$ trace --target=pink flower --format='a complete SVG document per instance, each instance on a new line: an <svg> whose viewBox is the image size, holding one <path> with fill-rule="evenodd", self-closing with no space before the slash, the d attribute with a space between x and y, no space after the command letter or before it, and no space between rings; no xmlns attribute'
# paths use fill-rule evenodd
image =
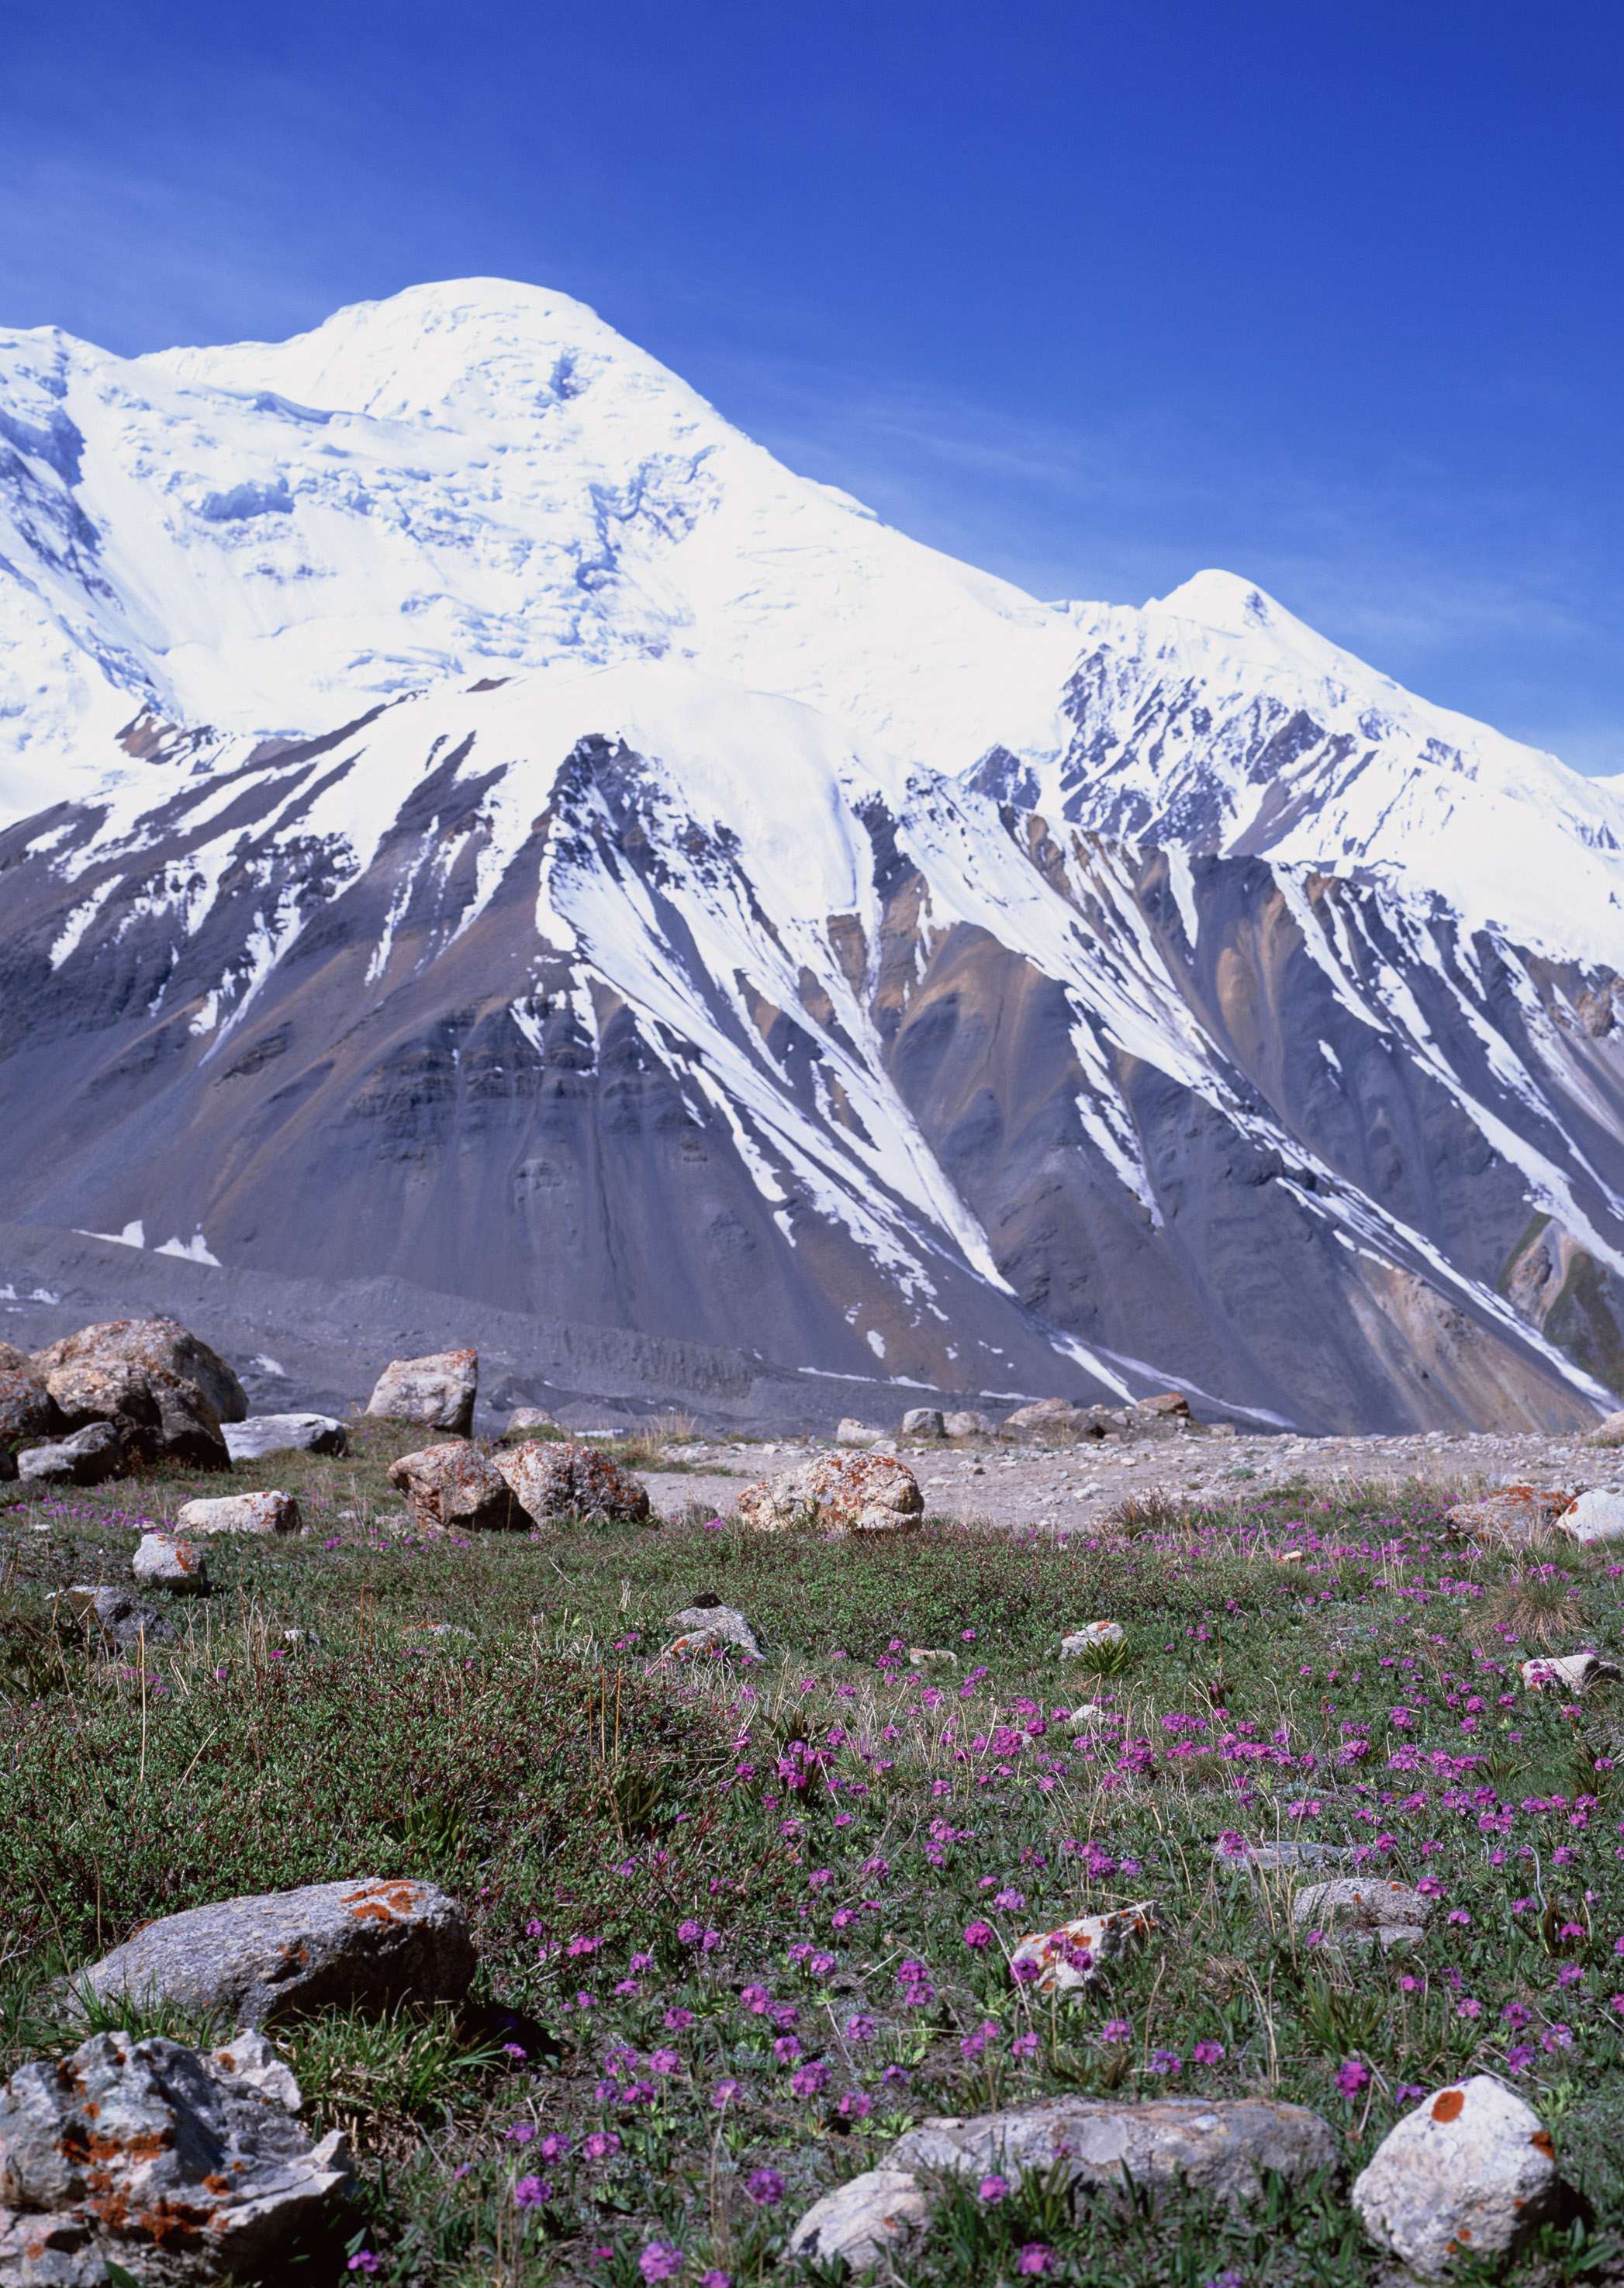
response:
<svg viewBox="0 0 1624 2288"><path fill-rule="evenodd" d="M747 2180L746 2189L752 2199L760 2206L774 2205L782 2200L785 2189L785 2181L781 2174L772 2167L762 2166L753 2171Z"/></svg>
<svg viewBox="0 0 1624 2288"><path fill-rule="evenodd" d="M1052 2269L1054 2260L1054 2251L1043 2243L1026 2244L1019 2252L1017 2263L1017 2271L1022 2275L1045 2275Z"/></svg>
<svg viewBox="0 0 1624 2288"><path fill-rule="evenodd" d="M838 2102L837 2110L844 2118L864 2118L872 2111L874 2101L869 2095L860 2092L849 2091L843 2094Z"/></svg>
<svg viewBox="0 0 1624 2288"><path fill-rule="evenodd" d="M1358 2057L1350 2057L1340 2069L1335 2077L1335 2087L1343 2097L1351 2100L1366 2086L1370 2078L1369 2070Z"/></svg>
<svg viewBox="0 0 1624 2288"><path fill-rule="evenodd" d="M772 2046L774 2054L780 2065L792 2063L803 2055L803 2046L798 2038L792 2034L786 2034L775 2039Z"/></svg>
<svg viewBox="0 0 1624 2288"><path fill-rule="evenodd" d="M791 2077L791 2089L796 2097L807 2100L820 2094L828 2081L829 2070L827 2064L820 2061L809 2063L799 2068Z"/></svg>
<svg viewBox="0 0 1624 2288"><path fill-rule="evenodd" d="M971 1949L983 1949L990 1944L994 1934L991 1927L982 1920L975 1920L966 1927L963 1934L963 1942Z"/></svg>
<svg viewBox="0 0 1624 2288"><path fill-rule="evenodd" d="M680 2062L677 2054L666 2048L658 2048L651 2054L649 2061L650 2070L663 2077L677 2070Z"/></svg>
<svg viewBox="0 0 1624 2288"><path fill-rule="evenodd" d="M685 1919L678 1927L677 1937L680 1943L690 1946L699 1943L703 1934L703 1927L696 1921ZM665 2277L665 2273L646 2276L652 2278ZM654 2247L659 2248L661 2244L654 2244Z"/></svg>
<svg viewBox="0 0 1624 2288"><path fill-rule="evenodd" d="M376 2252L369 2251L361 2251L349 2258L347 2269L353 2272L362 2272L369 2275L377 2272L381 2260Z"/></svg>
<svg viewBox="0 0 1624 2288"><path fill-rule="evenodd" d="M551 2185L535 2175L529 2175L518 2181L513 2189L513 2198L515 2205L523 2207L540 2206L551 2198Z"/></svg>
<svg viewBox="0 0 1624 2288"><path fill-rule="evenodd" d="M1131 2029L1129 2022L1120 2019L1109 2020L1101 2027L1098 2038L1108 2045L1125 2042L1131 2038Z"/></svg>
<svg viewBox="0 0 1624 2288"><path fill-rule="evenodd" d="M590 2133L583 2140L582 2151L587 2159L597 2160L610 2158L621 2149L622 2141L616 2133L600 2130Z"/></svg>
<svg viewBox="0 0 1624 2288"><path fill-rule="evenodd" d="M672 2278L679 2272L685 2260L685 2252L672 2244L655 2241L646 2246L639 2258L639 2268L646 2282L652 2284Z"/></svg>
<svg viewBox="0 0 1624 2288"><path fill-rule="evenodd" d="M1205 2040L1195 2045L1192 2054L1193 2060L1196 2063L1206 2066L1215 2065L1222 2061L1226 2054L1224 2044L1210 2040Z"/></svg>
<svg viewBox="0 0 1624 2288"><path fill-rule="evenodd" d="M713 2089L710 2101L714 2109L722 2111L741 2093L741 2085L736 2079L724 2078L717 2083Z"/></svg>
<svg viewBox="0 0 1624 2288"><path fill-rule="evenodd" d="M1010 2190L1010 2182L1002 2175L993 2173L986 2176L980 2181L978 2189L979 2198L986 2204L995 2205L1006 2197Z"/></svg>

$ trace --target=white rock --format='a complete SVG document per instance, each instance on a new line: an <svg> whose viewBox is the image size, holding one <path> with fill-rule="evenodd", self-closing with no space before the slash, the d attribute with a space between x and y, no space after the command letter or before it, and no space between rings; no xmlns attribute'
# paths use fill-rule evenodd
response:
<svg viewBox="0 0 1624 2288"><path fill-rule="evenodd" d="M1585 1545L1624 1537L1624 1494L1593 1488L1580 1494L1575 1503L1564 1513L1559 1521L1563 1529Z"/></svg>
<svg viewBox="0 0 1624 2288"><path fill-rule="evenodd" d="M295 1413L250 1418L241 1422L223 1424L222 1432L232 1462L257 1458L273 1452L297 1450L342 1456L348 1449L347 1431L341 1420L314 1413Z"/></svg>
<svg viewBox="0 0 1624 2288"><path fill-rule="evenodd" d="M471 1430L477 1391L478 1353L471 1348L462 1348L409 1361L392 1361L380 1378L365 1410L370 1416L416 1423L464 1437Z"/></svg>
<svg viewBox="0 0 1624 2288"><path fill-rule="evenodd" d="M1624 1409L1609 1415L1585 1440L1584 1444L1593 1447L1608 1448L1624 1445Z"/></svg>
<svg viewBox="0 0 1624 2288"><path fill-rule="evenodd" d="M924 2224L927 2211L924 2193L911 2173L883 2167L860 2173L820 2199L803 2217L789 2237L788 2252L828 2263L839 2255L856 2273L875 2266L900 2241Z"/></svg>
<svg viewBox="0 0 1624 2288"><path fill-rule="evenodd" d="M1519 1673L1525 1688L1535 1692L1554 1688L1564 1688L1575 1694L1584 1691L1590 1683L1605 1675L1614 1675L1618 1672L1594 1650L1585 1650L1565 1656L1544 1655L1520 1664Z"/></svg>
<svg viewBox="0 0 1624 2288"><path fill-rule="evenodd" d="M240 1533L264 1536L297 1530L302 1521L297 1498L285 1491L275 1490L225 1497L195 1499L181 1505L176 1521L188 1534Z"/></svg>
<svg viewBox="0 0 1624 2288"><path fill-rule="evenodd" d="M132 1573L137 1581L166 1587L178 1593L207 1593L209 1584L203 1552L195 1545L161 1532L144 1533L132 1560Z"/></svg>
<svg viewBox="0 0 1624 2288"><path fill-rule="evenodd" d="M1551 2139L1529 2105L1496 2078L1481 2074L1430 2095L1391 2130L1352 2188L1353 2204L1369 2236L1425 2277L1441 2276L1458 2254L1492 2260L1511 2252L1551 2210L1560 2186Z"/></svg>
<svg viewBox="0 0 1624 2288"><path fill-rule="evenodd" d="M953 1666L958 1666L958 1656L951 1649L916 1647L908 1648L908 1658L911 1666L916 1669Z"/></svg>
<svg viewBox="0 0 1624 2288"><path fill-rule="evenodd" d="M1060 1657L1064 1659L1078 1656L1092 1648L1121 1645L1126 1640L1122 1625L1113 1620L1095 1620L1061 1641Z"/></svg>
<svg viewBox="0 0 1624 2288"><path fill-rule="evenodd" d="M950 1438L992 1435L994 1428L992 1418L980 1411L965 1410L947 1413L943 1417L945 1434Z"/></svg>
<svg viewBox="0 0 1624 2288"><path fill-rule="evenodd" d="M848 1445L869 1445L876 1442L883 1434L879 1430L867 1426L853 1418L843 1418L839 1423L836 1433L837 1443Z"/></svg>
<svg viewBox="0 0 1624 2288"><path fill-rule="evenodd" d="M1293 1911L1297 1926L1319 1927L1356 1946L1378 1943L1383 1948L1417 1943L1432 1911L1432 1903L1408 1887L1381 1878L1341 1878L1308 1886L1297 1894Z"/></svg>
<svg viewBox="0 0 1624 2288"><path fill-rule="evenodd" d="M1135 1905L1073 1920L1047 1931L1023 1935L1010 1952L1011 1975L1020 1964L1036 1964L1040 1974L1030 1984L1040 1995L1062 1992L1091 1983L1103 1963L1134 1950L1157 1927L1154 1903L1145 1901Z"/></svg>

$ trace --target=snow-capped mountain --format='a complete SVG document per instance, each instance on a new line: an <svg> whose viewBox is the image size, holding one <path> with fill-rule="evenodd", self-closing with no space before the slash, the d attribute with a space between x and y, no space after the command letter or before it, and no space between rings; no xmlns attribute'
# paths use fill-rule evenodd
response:
<svg viewBox="0 0 1624 2288"><path fill-rule="evenodd" d="M788 1366L970 1393L1188 1386L1212 1402L1310 1426L1585 1418L1624 1378L1624 793L1404 693L1230 576L1208 572L1145 610L1042 603L907 540L845 497L794 476L578 304L526 287L465 281L349 310L299 340L118 361L55 333L0 337L0 1216L179 1246L228 1266L335 1277L393 1271L492 1304L744 1348Z"/></svg>

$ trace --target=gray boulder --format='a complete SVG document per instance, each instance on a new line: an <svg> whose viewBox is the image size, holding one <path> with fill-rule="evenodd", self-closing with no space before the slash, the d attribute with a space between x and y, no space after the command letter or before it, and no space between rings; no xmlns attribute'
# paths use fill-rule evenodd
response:
<svg viewBox="0 0 1624 2288"><path fill-rule="evenodd" d="M1060 2162L1067 2181L1103 2189L1121 2188L1125 2169L1137 2185L1174 2188L1180 2182L1233 2206L1256 2199L1262 2189L1262 2172L1272 2169L1293 2185L1337 2164L1337 2146L1326 2123L1309 2109L1262 2096L1213 2101L1197 2098L1161 2098L1129 2102L1059 2097L967 2120L928 2120L897 2141L888 2157L891 2166L909 2171L939 2170L978 2178L995 2171L1013 2180L1026 2167L1045 2173Z"/></svg>
<svg viewBox="0 0 1624 2288"><path fill-rule="evenodd" d="M466 1436L471 1432L478 1384L478 1353L472 1348L460 1348L410 1361L392 1362L379 1379L366 1409L368 1415L413 1423L456 1435Z"/></svg>
<svg viewBox="0 0 1624 2288"><path fill-rule="evenodd" d="M1213 1857L1221 1863L1232 1869L1268 1872L1318 1868L1340 1863L1350 1857L1350 1848L1304 1839L1286 1839L1244 1842L1238 1847L1232 1847L1220 1841L1213 1845Z"/></svg>
<svg viewBox="0 0 1624 2288"><path fill-rule="evenodd" d="M1609 1415L1584 1439L1583 1443L1588 1447L1610 1449L1624 1445L1624 1410L1620 1410Z"/></svg>
<svg viewBox="0 0 1624 2288"><path fill-rule="evenodd" d="M223 1436L233 1462L256 1458L288 1450L337 1456L348 1451L347 1432L342 1421L319 1414L305 1413L253 1417L239 1423L224 1424Z"/></svg>
<svg viewBox="0 0 1624 2288"><path fill-rule="evenodd" d="M1296 1895L1292 1911L1298 1927L1322 1927L1335 1941L1359 1947L1378 1943L1384 1949L1418 1944L1432 1911L1431 1902L1410 1887L1381 1877L1340 1878L1308 1886Z"/></svg>
<svg viewBox="0 0 1624 2288"><path fill-rule="evenodd" d="M274 2270L279 2250L348 2182L348 2157L339 2131L315 2144L296 2118L301 2095L290 2072L251 2031L207 2055L161 2037L137 2042L120 2031L91 2036L63 2062L32 2062L13 2075L0 2096L0 2288L101 2288L112 2260L150 2288L189 2288L232 2275L264 2276Z"/></svg>
<svg viewBox="0 0 1624 2288"><path fill-rule="evenodd" d="M526 1529L529 1521L508 1476L465 1440L449 1440L398 1458L388 1472L390 1482L408 1496L413 1529L420 1534L448 1529L460 1530Z"/></svg>
<svg viewBox="0 0 1624 2288"><path fill-rule="evenodd" d="M197 1387L220 1422L242 1420L248 1414L247 1396L234 1371L210 1346L173 1320L161 1318L141 1321L122 1320L89 1326L36 1354L31 1363L56 1395L55 1378L65 1370L91 1364L104 1370L123 1367L160 1370Z"/></svg>
<svg viewBox="0 0 1624 2288"><path fill-rule="evenodd" d="M144 1533L131 1564L134 1579L145 1585L165 1588L176 1594L207 1594L210 1586L204 1553L196 1545L162 1532Z"/></svg>
<svg viewBox="0 0 1624 2288"><path fill-rule="evenodd" d="M79 1981L106 2002L125 1995L136 2005L162 2001L195 2014L217 2013L252 2027L332 2004L383 2007L405 1999L458 1999L471 1982L477 1959L463 1909L436 1887L415 1880L365 1878L218 1902L153 1922L83 1974Z"/></svg>
<svg viewBox="0 0 1624 2288"><path fill-rule="evenodd" d="M29 1370L9 1370L0 1367L0 1443L15 1439L47 1436L60 1425L56 1407L44 1381Z"/></svg>
<svg viewBox="0 0 1624 2288"><path fill-rule="evenodd" d="M749 1622L741 1613L719 1603L693 1607L669 1617L667 1625L678 1633L668 1651L677 1656L695 1656L735 1648L752 1659L761 1659L763 1651Z"/></svg>
<svg viewBox="0 0 1624 2288"><path fill-rule="evenodd" d="M538 1523L555 1518L572 1516L595 1521L641 1522L650 1519L648 1490L630 1472L594 1448L572 1442L533 1441L497 1453L494 1464L526 1517Z"/></svg>
<svg viewBox="0 0 1624 2288"><path fill-rule="evenodd" d="M965 1410L945 1413L943 1419L945 1434L950 1438L992 1435L995 1427L990 1417L979 1411Z"/></svg>
<svg viewBox="0 0 1624 2288"><path fill-rule="evenodd" d="M178 1634L175 1624L125 1587L114 1585L76 1585L51 1598L51 1609L59 1636L88 1643L91 1650L107 1657L138 1653L143 1648L172 1641Z"/></svg>
<svg viewBox="0 0 1624 2288"><path fill-rule="evenodd" d="M122 1465L125 1445L118 1429L110 1422L99 1421L91 1423L59 1442L28 1448L16 1457L17 1474L23 1482L65 1483L85 1486L99 1483Z"/></svg>
<svg viewBox="0 0 1624 2288"><path fill-rule="evenodd" d="M924 2192L911 2173L889 2165L862 2173L820 2199L802 2218L790 2236L788 2252L827 2264L841 2257L855 2273L877 2266L897 2244L924 2227L928 2212Z"/></svg>
<svg viewBox="0 0 1624 2288"><path fill-rule="evenodd" d="M1391 2129L1352 2188L1352 2204L1370 2237L1423 2277L1442 2277L1461 2256L1492 2262L1514 2252L1556 2208L1563 2190L1551 2138L1533 2109L1506 2085L1490 2075L1478 2075L1427 2097Z"/></svg>
<svg viewBox="0 0 1624 2288"><path fill-rule="evenodd" d="M938 1439L946 1435L945 1417L939 1410L920 1408L907 1410L902 1418L901 1431L903 1435L923 1439Z"/></svg>

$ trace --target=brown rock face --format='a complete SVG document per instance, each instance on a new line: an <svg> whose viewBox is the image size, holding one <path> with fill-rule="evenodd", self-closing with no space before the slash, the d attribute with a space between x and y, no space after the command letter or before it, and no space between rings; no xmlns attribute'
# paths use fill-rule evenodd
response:
<svg viewBox="0 0 1624 2288"><path fill-rule="evenodd" d="M801 1528L826 1532L894 1531L918 1526L923 1513L923 1496L914 1474L892 1457L864 1453L825 1457L745 1490L740 1498L740 1514L760 1531L784 1531Z"/></svg>
<svg viewBox="0 0 1624 2288"><path fill-rule="evenodd" d="M49 1435L59 1425L59 1418L45 1384L28 1370L20 1371L0 1366L0 1443L20 1438Z"/></svg>
<svg viewBox="0 0 1624 2288"><path fill-rule="evenodd" d="M529 1522L507 1481L470 1442L454 1439L400 1458L390 1467L389 1481L408 1495L413 1525L418 1531L454 1528L465 1530L524 1527Z"/></svg>
<svg viewBox="0 0 1624 2288"><path fill-rule="evenodd" d="M49 1383L59 1369L91 1364L109 1370L122 1366L162 1370L200 1389L219 1422L243 1420L249 1411L246 1395L234 1371L211 1347L174 1320L121 1320L87 1327L37 1353L31 1364Z"/></svg>
<svg viewBox="0 0 1624 2288"><path fill-rule="evenodd" d="M647 1490L629 1473L594 1448L573 1443L530 1442L498 1455L495 1465L522 1509L535 1521L571 1515L590 1521L642 1522L650 1516Z"/></svg>

